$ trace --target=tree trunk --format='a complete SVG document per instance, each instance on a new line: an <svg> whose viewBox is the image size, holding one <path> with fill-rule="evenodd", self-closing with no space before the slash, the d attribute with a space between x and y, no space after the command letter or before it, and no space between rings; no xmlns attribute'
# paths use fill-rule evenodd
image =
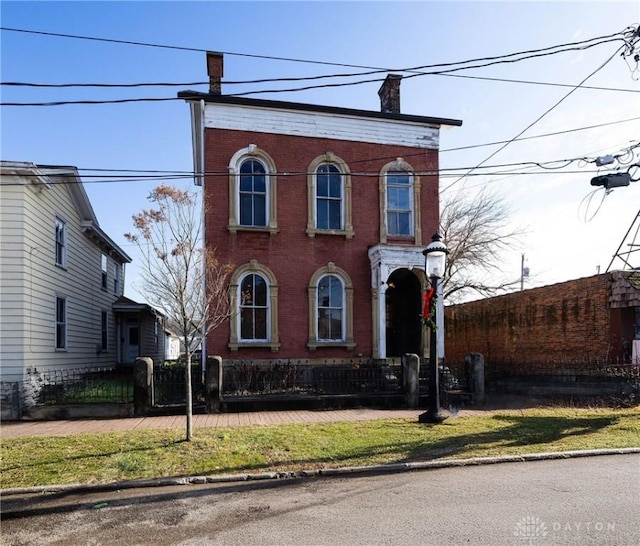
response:
<svg viewBox="0 0 640 546"><path fill-rule="evenodd" d="M191 441L193 434L193 412L192 393L191 370L191 360L192 356L191 352L187 348L185 374L186 392L186 441Z"/></svg>

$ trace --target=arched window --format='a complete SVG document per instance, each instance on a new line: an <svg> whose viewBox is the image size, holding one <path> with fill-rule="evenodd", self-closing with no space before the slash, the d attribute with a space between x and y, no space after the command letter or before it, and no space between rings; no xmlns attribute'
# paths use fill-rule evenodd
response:
<svg viewBox="0 0 640 546"><path fill-rule="evenodd" d="M239 215L240 225L244 226L259 227L265 227L267 223L268 212L267 205L267 180L266 169L258 160L244 160L240 167L239 198Z"/></svg>
<svg viewBox="0 0 640 546"><path fill-rule="evenodd" d="M259 274L249 273L242 278L240 285L240 304L239 309L240 313L240 339L243 341L255 341L259 340L266 341L268 338L268 285L266 280Z"/></svg>
<svg viewBox="0 0 640 546"><path fill-rule="evenodd" d="M252 144L234 154L229 163L229 219L228 228L230 232L234 233L245 230L250 231L267 231L273 234L278 232L276 199L277 195L276 180L276 167L270 156L265 152Z"/></svg>
<svg viewBox="0 0 640 546"><path fill-rule="evenodd" d="M388 237L395 238L412 238L415 244L421 244L420 213L420 182L410 165L400 158L386 165L382 170L380 176L380 237L382 243L386 243Z"/></svg>
<svg viewBox="0 0 640 546"><path fill-rule="evenodd" d="M353 286L347 273L330 262L328 265L317 270L310 280L308 289L309 295L309 338L308 347L313 350L323 346L339 346L351 349L355 347L353 336Z"/></svg>
<svg viewBox="0 0 640 546"><path fill-rule="evenodd" d="M344 338L344 287L340 278L334 275L324 275L318 283L317 296L317 311L316 315L317 323L318 341L342 341Z"/></svg>
<svg viewBox="0 0 640 546"><path fill-rule="evenodd" d="M280 347L278 331L278 288L276 279L270 269L253 260L246 264L234 271L230 281L231 308L233 313L230 325L230 333L229 348L234 351L244 347L266 347L276 352Z"/></svg>
<svg viewBox="0 0 640 546"><path fill-rule="evenodd" d="M323 163L317 167L315 175L316 179L316 228L319 230L343 230L343 192L342 175L335 165L327 163Z"/></svg>
<svg viewBox="0 0 640 546"><path fill-rule="evenodd" d="M313 160L308 168L308 215L307 234L311 237L321 234L330 235L340 235L350 239L354 235L352 223L351 204L351 183L350 174L346 163L329 151Z"/></svg>

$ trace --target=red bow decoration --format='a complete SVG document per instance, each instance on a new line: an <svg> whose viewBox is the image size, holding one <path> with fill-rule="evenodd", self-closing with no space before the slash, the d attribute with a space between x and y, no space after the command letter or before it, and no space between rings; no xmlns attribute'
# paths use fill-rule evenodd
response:
<svg viewBox="0 0 640 546"><path fill-rule="evenodd" d="M428 291L424 293L423 298L424 303L423 310L423 319L429 319L431 315L431 302L434 295L435 291L432 286Z"/></svg>

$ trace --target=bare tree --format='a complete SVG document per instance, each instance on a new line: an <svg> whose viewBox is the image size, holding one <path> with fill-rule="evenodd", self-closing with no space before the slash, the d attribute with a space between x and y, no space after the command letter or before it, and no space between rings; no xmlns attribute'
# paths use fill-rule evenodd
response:
<svg viewBox="0 0 640 546"><path fill-rule="evenodd" d="M126 238L137 245L142 257L142 290L149 304L161 311L176 330L184 346L186 357L185 375L186 387L186 440L191 441L193 434L193 421L191 377L191 365L195 341L212 330L230 316L230 305L228 287L228 277L232 269L231 264L222 264L218 259L215 250L202 248L202 208L197 194L161 184L151 192L148 198L154 206L132 216L135 232L125 234Z"/></svg>
<svg viewBox="0 0 640 546"><path fill-rule="evenodd" d="M440 223L440 233L449 251L443 283L444 298L453 301L458 301L471 294L487 297L508 291L519 283L520 279L506 279L501 275L502 265L500 254L513 248L525 232L520 228L510 226L510 210L502 195L485 189L474 195L461 198L460 195L443 199Z"/></svg>

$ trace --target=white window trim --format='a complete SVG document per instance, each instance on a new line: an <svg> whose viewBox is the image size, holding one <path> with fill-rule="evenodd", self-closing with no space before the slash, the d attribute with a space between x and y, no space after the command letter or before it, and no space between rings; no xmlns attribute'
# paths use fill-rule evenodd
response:
<svg viewBox="0 0 640 546"><path fill-rule="evenodd" d="M229 219L227 228L230 233L236 233L240 231L267 232L274 236L279 230L277 220L277 184L276 167L272 158L264 151L251 143L249 146L237 151L230 160L229 165ZM265 167L267 202L266 218L267 218L266 226L245 226L240 224L239 184L240 176L240 166L246 160L257 160Z"/></svg>
<svg viewBox="0 0 640 546"><path fill-rule="evenodd" d="M320 235L333 235L342 236L348 239L352 239L354 235L352 216L352 187L351 174L346 162L331 152L328 152L316 158L309 164L307 171L308 220L306 232L310 238ZM336 230L321 229L317 227L317 214L316 171L321 164L331 164L335 166L341 174L342 181L341 196L341 217L342 229Z"/></svg>
<svg viewBox="0 0 640 546"><path fill-rule="evenodd" d="M118 263L114 263L114 295L119 296L120 294L121 271L122 265Z"/></svg>
<svg viewBox="0 0 640 546"><path fill-rule="evenodd" d="M416 175L413 167L401 158L397 158L396 160L386 164L380 171L379 182L380 224L380 243L384 244L387 243L389 238L410 241L415 245L422 245L422 239L420 203L420 177ZM387 215L388 210L387 201L387 173L396 171L405 171L411 176L412 184L412 189L410 196L412 211L412 216L410 224L411 235L388 234Z"/></svg>
<svg viewBox="0 0 640 546"><path fill-rule="evenodd" d="M109 313L105 310L101 310L101 331L100 352L107 352L109 348Z"/></svg>
<svg viewBox="0 0 640 546"><path fill-rule="evenodd" d="M55 300L55 307L54 316L55 320L54 341L54 347L56 352L66 352L68 349L68 311L67 298L64 296L56 295ZM64 321L58 321L58 302L60 301L64 302ZM59 347L58 329L59 325L63 325L64 338Z"/></svg>
<svg viewBox="0 0 640 546"><path fill-rule="evenodd" d="M108 258L106 254L101 254L101 288L104 292L108 290Z"/></svg>
<svg viewBox="0 0 640 546"><path fill-rule="evenodd" d="M64 269L67 269L67 226L65 221L58 217L56 217L55 221L54 244L54 255L55 265ZM58 262L58 244L61 248L61 258ZM58 234L61 233L61 241L58 241Z"/></svg>

